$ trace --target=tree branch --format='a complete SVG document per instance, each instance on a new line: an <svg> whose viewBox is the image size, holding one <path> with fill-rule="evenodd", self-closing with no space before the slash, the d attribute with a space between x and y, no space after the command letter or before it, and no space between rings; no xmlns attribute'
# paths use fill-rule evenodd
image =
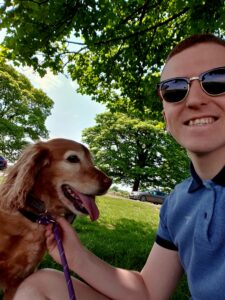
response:
<svg viewBox="0 0 225 300"><path fill-rule="evenodd" d="M86 46L81 48L77 51L65 51L60 53L60 56L67 54L74 54L74 55L78 54L89 47Z"/></svg>
<svg viewBox="0 0 225 300"><path fill-rule="evenodd" d="M157 23L157 24L143 30L137 31L133 33L129 34L125 36L122 36L110 39L105 41L100 41L93 44L97 45L106 44L113 42L114 42L122 40L126 40L132 37L133 37L144 34L145 33L149 31L154 30L161 26L168 24L171 21L179 17L187 12L190 8L188 7L186 8L183 9L183 10L176 14L166 20L162 22Z"/></svg>
<svg viewBox="0 0 225 300"><path fill-rule="evenodd" d="M123 24L126 24L129 20L133 20L132 19L136 14L141 13L141 19L143 18L143 14L144 15L146 10L150 8L153 8L159 5L159 3L158 3L155 5L149 6L150 2L149 0L146 0L144 4L139 7L135 10L123 20L118 24L118 27ZM161 2L163 1L161 0L160 0Z"/></svg>
<svg viewBox="0 0 225 300"><path fill-rule="evenodd" d="M70 40L66 40L64 41L70 44L82 45L80 46L85 45L85 43L78 42L68 41Z"/></svg>
<svg viewBox="0 0 225 300"><path fill-rule="evenodd" d="M19 0L22 2L31 2L39 5L44 4L50 1L48 0L39 1L31 0Z"/></svg>

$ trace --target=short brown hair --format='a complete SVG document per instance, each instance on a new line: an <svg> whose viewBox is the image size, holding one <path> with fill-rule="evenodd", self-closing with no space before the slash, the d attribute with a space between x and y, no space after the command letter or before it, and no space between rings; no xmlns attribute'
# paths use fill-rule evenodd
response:
<svg viewBox="0 0 225 300"><path fill-rule="evenodd" d="M215 43L221 45L225 47L225 41L222 39L210 33L207 33L203 34L196 34L189 37L185 39L176 45L169 54L166 60L167 63L168 61L168 60L177 54L190 47L200 43L210 42Z"/></svg>

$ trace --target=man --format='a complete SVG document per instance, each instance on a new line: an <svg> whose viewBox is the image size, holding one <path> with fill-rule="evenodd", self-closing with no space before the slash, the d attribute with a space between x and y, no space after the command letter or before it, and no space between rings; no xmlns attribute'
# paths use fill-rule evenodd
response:
<svg viewBox="0 0 225 300"><path fill-rule="evenodd" d="M74 279L74 285L77 299L98 299L161 300L170 299L183 273L187 274L190 291L193 300L225 299L225 178L225 48L225 42L209 34L193 36L179 44L170 55L163 70L158 90L163 102L163 113L167 129L180 145L186 149L192 163L191 168L192 177L179 184L167 199L162 207L160 215L160 222L155 243L141 272L130 271L112 267L84 248L74 231L64 219L58 219L63 231L63 241L70 269L74 271L88 283L86 284ZM20 287L14 299L18 300L35 299L64 299L68 298L63 276L59 271L41 270L29 277ZM47 243L50 255L59 262L58 253L50 225L46 231Z"/></svg>

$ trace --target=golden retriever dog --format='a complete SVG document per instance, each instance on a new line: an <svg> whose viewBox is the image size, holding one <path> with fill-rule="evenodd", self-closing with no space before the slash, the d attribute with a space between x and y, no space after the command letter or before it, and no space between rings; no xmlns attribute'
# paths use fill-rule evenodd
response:
<svg viewBox="0 0 225 300"><path fill-rule="evenodd" d="M95 196L105 194L111 184L111 179L93 165L89 150L83 145L71 140L63 139L55 139L45 142L38 142L27 147L22 154L14 166L9 169L8 174L0 185L0 287L4 292L4 300L11 300L19 284L30 274L35 271L46 250L45 242L44 227L36 222L36 217L40 214L46 212L54 218L58 216L65 216L68 220L73 215L89 215L91 220L95 220L99 217L99 212L95 202Z"/></svg>

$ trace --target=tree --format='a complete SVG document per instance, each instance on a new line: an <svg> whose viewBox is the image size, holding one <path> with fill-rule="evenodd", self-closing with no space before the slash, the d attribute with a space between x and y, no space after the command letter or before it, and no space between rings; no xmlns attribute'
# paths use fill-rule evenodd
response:
<svg viewBox="0 0 225 300"><path fill-rule="evenodd" d="M28 143L28 140L35 140L48 137L48 132L45 126L45 120L50 115L50 111L53 105L53 101L42 91L33 87L27 78L18 72L12 67L0 61L0 152L4 154L7 158L12 160L16 159L18 154L23 146Z"/></svg>
<svg viewBox="0 0 225 300"><path fill-rule="evenodd" d="M85 129L82 134L83 141L87 143L92 152L96 164L108 174L112 177L115 183L122 183L132 187L133 190L137 190L140 188L159 187L167 191L174 187L175 183L186 177L188 173L188 160L185 151L178 146L163 129L163 123L152 121L142 121L138 118L130 117L121 113L116 113L106 112L96 116L96 125L92 127Z"/></svg>
<svg viewBox="0 0 225 300"><path fill-rule="evenodd" d="M77 80L79 84L79 92L90 95L94 100L104 103L113 111L117 110L137 114L141 117L162 110L155 98L155 84L159 77L159 72L168 53L175 44L185 37L193 33L212 32L222 36L225 32L225 6L223 0L169 0L119 0L115 1L99 0L30 0L26 1L18 0L5 0L0 9L1 19L0 28L7 28L2 54L18 63L31 65L42 74L49 68L56 72L68 71L73 80ZM160 116L152 114L154 118Z"/></svg>

